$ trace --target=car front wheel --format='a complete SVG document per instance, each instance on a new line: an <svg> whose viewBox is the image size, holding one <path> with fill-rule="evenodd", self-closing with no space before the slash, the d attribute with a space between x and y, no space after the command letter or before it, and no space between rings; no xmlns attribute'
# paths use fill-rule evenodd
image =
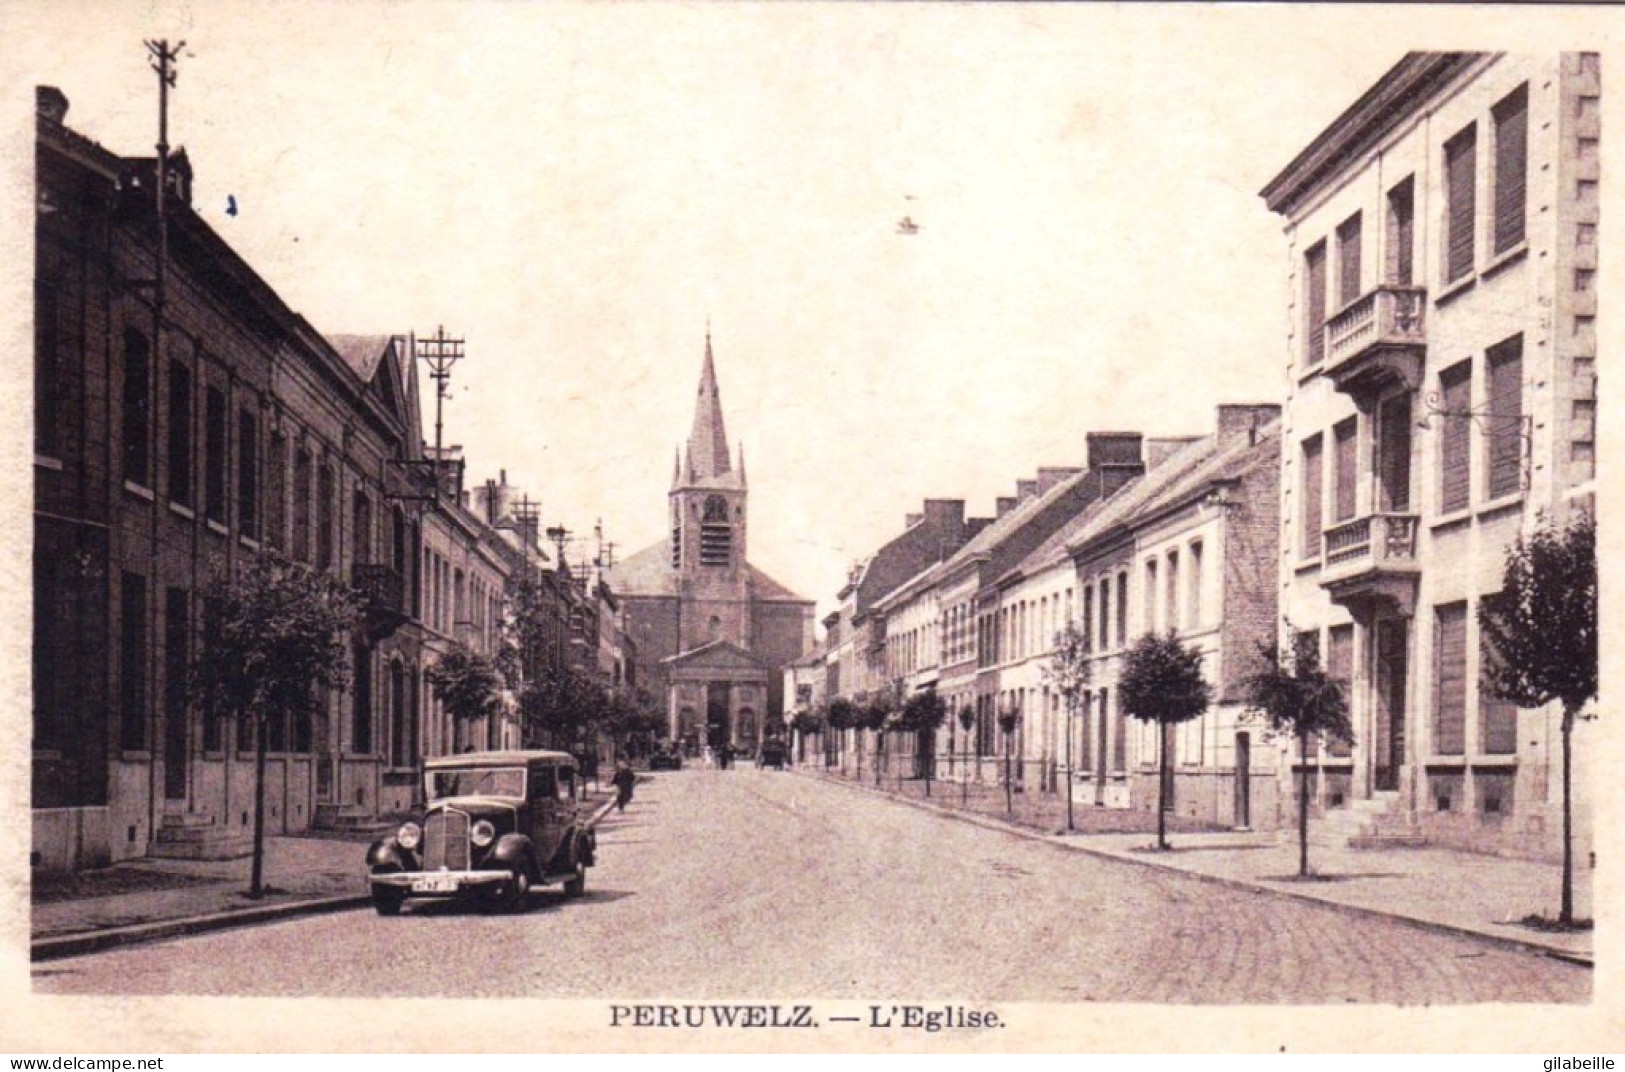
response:
<svg viewBox="0 0 1625 1072"><path fill-rule="evenodd" d="M388 917L397 916L400 912L405 898L402 892L388 888L375 888L372 897L374 907L378 915Z"/></svg>
<svg viewBox="0 0 1625 1072"><path fill-rule="evenodd" d="M528 869L521 864L511 870L509 880L503 884L499 905L505 910L512 912L520 911L526 904L531 888L531 879Z"/></svg>
<svg viewBox="0 0 1625 1072"><path fill-rule="evenodd" d="M586 865L579 860L575 863L572 877L565 881L562 888L565 896L569 898L578 898L584 895L586 884Z"/></svg>

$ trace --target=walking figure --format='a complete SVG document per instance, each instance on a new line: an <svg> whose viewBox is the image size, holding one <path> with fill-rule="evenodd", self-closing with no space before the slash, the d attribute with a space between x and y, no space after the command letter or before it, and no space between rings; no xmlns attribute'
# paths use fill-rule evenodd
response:
<svg viewBox="0 0 1625 1072"><path fill-rule="evenodd" d="M615 773L610 781L617 791L616 801L617 811L624 811L625 807L632 799L635 780L635 775L627 763L622 761L617 764Z"/></svg>

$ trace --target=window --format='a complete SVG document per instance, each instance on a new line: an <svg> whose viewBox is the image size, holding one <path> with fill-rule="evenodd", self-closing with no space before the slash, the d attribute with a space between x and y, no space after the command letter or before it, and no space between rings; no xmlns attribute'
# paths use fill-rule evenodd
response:
<svg viewBox="0 0 1625 1072"><path fill-rule="evenodd" d="M1434 753L1442 755L1461 755L1464 751L1466 660L1466 603L1454 603L1436 607L1436 624L1434 665Z"/></svg>
<svg viewBox="0 0 1625 1072"><path fill-rule="evenodd" d="M324 465L319 469L317 481L316 524L316 565L318 569L330 569L334 563L335 475L331 466Z"/></svg>
<svg viewBox="0 0 1625 1072"><path fill-rule="evenodd" d="M1358 480L1357 418L1350 417L1334 426L1334 522L1348 521L1355 516Z"/></svg>
<svg viewBox="0 0 1625 1072"><path fill-rule="evenodd" d="M193 382L191 370L187 365L177 361L171 363L169 381L167 462L168 472L168 495L172 502L189 508L193 503L192 413L191 409Z"/></svg>
<svg viewBox="0 0 1625 1072"><path fill-rule="evenodd" d="M1346 306L1361 295L1361 242L1362 220L1360 212L1356 214L1339 226L1336 233L1338 256L1338 297L1339 307Z"/></svg>
<svg viewBox="0 0 1625 1072"><path fill-rule="evenodd" d="M309 562L311 555L311 530L312 460L308 451L300 447L295 453L292 508L293 522L292 553L297 560Z"/></svg>
<svg viewBox="0 0 1625 1072"><path fill-rule="evenodd" d="M1294 640L1293 650L1297 651L1301 647L1305 645L1314 651L1318 657L1321 653L1321 646L1320 633L1318 629L1297 630ZM1321 740L1319 735L1309 735L1302 741L1303 755L1309 758L1316 758L1320 755Z"/></svg>
<svg viewBox="0 0 1625 1072"><path fill-rule="evenodd" d="M1112 712L1112 759L1113 769L1120 772L1126 769L1127 734L1126 717L1120 703ZM1109 703L1109 690L1102 688L1100 692L1100 703L1103 720L1106 711L1111 710Z"/></svg>
<svg viewBox="0 0 1625 1072"><path fill-rule="evenodd" d="M206 392L205 429L205 517L222 525L227 522L226 494L227 433L226 401L223 391L210 386Z"/></svg>
<svg viewBox="0 0 1625 1072"><path fill-rule="evenodd" d="M1128 635L1128 573L1126 569L1118 572L1117 581L1117 643L1119 647L1126 646Z"/></svg>
<svg viewBox="0 0 1625 1072"><path fill-rule="evenodd" d="M354 647L353 707L353 720L351 740L352 749L358 756L372 753L373 706L372 693L372 651L368 648L359 644Z"/></svg>
<svg viewBox="0 0 1625 1072"><path fill-rule="evenodd" d="M1521 490L1523 445L1521 335L1517 335L1494 347L1488 352L1487 377L1489 416L1485 439L1487 443L1487 497L1493 499L1514 494Z"/></svg>
<svg viewBox="0 0 1625 1072"><path fill-rule="evenodd" d="M1110 623L1111 591L1111 579L1108 575L1100 580L1100 647L1104 649L1111 647Z"/></svg>
<svg viewBox="0 0 1625 1072"><path fill-rule="evenodd" d="M257 418L251 411L244 409L239 411L238 432L238 525L242 534L255 539L259 533L259 515L258 508L259 490L258 481Z"/></svg>
<svg viewBox="0 0 1625 1072"><path fill-rule="evenodd" d="M1081 624L1084 649L1092 649L1093 645L1094 623L1094 585L1085 585L1082 589L1083 603Z"/></svg>
<svg viewBox="0 0 1625 1072"><path fill-rule="evenodd" d="M1446 514L1466 509L1470 501L1470 442L1471 362L1463 362L1441 373L1442 426L1440 442L1440 512Z"/></svg>
<svg viewBox="0 0 1625 1072"><path fill-rule="evenodd" d="M133 751L144 750L147 746L147 606L146 579L138 574L125 572L122 579L120 611L120 741L123 749Z"/></svg>
<svg viewBox="0 0 1625 1072"><path fill-rule="evenodd" d="M1165 625L1170 630L1177 630L1180 625L1179 555L1177 550L1168 552L1167 563L1167 577Z"/></svg>
<svg viewBox="0 0 1625 1072"><path fill-rule="evenodd" d="M1445 191L1446 201L1445 240L1445 283L1461 279L1472 272L1474 260L1476 135L1476 125L1470 125L1445 144Z"/></svg>
<svg viewBox="0 0 1625 1072"><path fill-rule="evenodd" d="M1351 700L1352 692L1354 626L1350 623L1331 627L1328 632L1327 654L1325 668L1328 675L1337 682L1347 704ZM1351 756L1351 741L1338 737L1331 737L1326 743L1329 756L1342 758Z"/></svg>
<svg viewBox="0 0 1625 1072"><path fill-rule="evenodd" d="M188 711L187 684L187 670L189 663L188 645L190 633L189 593L185 588L169 587L165 589L164 620L164 684L166 767L166 778L182 777L186 760L186 723ZM179 785L184 796L184 779Z"/></svg>
<svg viewBox="0 0 1625 1072"><path fill-rule="evenodd" d="M1203 615L1202 586L1203 544L1199 541L1191 544L1189 551L1190 563L1189 596L1187 624L1190 628L1199 629L1203 624Z"/></svg>
<svg viewBox="0 0 1625 1072"><path fill-rule="evenodd" d="M35 450L42 455L54 457L59 445L58 411L60 382L58 358L58 323L59 307L57 286L53 281L37 280L35 284Z"/></svg>
<svg viewBox="0 0 1625 1072"><path fill-rule="evenodd" d="M1093 758L1091 751L1091 715L1093 695L1085 689L1078 699L1078 715L1081 726L1074 769L1085 771L1092 765Z"/></svg>
<svg viewBox="0 0 1625 1072"><path fill-rule="evenodd" d="M1326 296L1326 242L1321 241L1310 248L1305 255L1305 325L1306 346L1304 362L1307 367L1319 364L1324 358L1325 344Z"/></svg>
<svg viewBox="0 0 1625 1072"><path fill-rule="evenodd" d="M124 372L122 416L123 444L123 475L125 480L146 487L150 481L149 469L151 420L150 403L150 354L148 340L134 329L126 329L123 345Z"/></svg>
<svg viewBox="0 0 1625 1072"><path fill-rule="evenodd" d="M1396 285L1409 286L1414 282L1414 245L1415 235L1414 212L1414 178L1408 177L1390 191L1388 195L1387 255L1388 281Z"/></svg>
<svg viewBox="0 0 1625 1072"><path fill-rule="evenodd" d="M409 692L415 694L417 681L413 678L410 691L407 686L405 667L400 661L392 661L389 672L390 706L390 738L391 766L398 768L411 767L415 761L414 744L412 739L413 721L409 715L413 706Z"/></svg>
<svg viewBox="0 0 1625 1072"><path fill-rule="evenodd" d="M700 536L700 565L712 567L728 567L731 563L731 526L729 522L727 501L721 496L713 495L705 499Z"/></svg>
<svg viewBox="0 0 1625 1072"><path fill-rule="evenodd" d="M54 557L37 553L33 556L32 681L34 750L58 750L68 743L68 728L63 724L60 699L66 692L59 679L66 664L62 658L68 649L68 642L58 648L57 641L59 630L70 644L73 631L58 624L66 624L62 597L66 587L59 578L64 568Z"/></svg>
<svg viewBox="0 0 1625 1072"><path fill-rule="evenodd" d="M1386 399L1380 405L1377 418L1378 454L1377 460L1380 507L1384 511L1405 512L1410 508L1410 492L1412 429L1410 393L1406 392Z"/></svg>
<svg viewBox="0 0 1625 1072"><path fill-rule="evenodd" d="M266 539L271 547L280 550L284 548L286 517L286 481L287 447L286 437L280 432L272 435L266 475Z"/></svg>
<svg viewBox="0 0 1625 1072"><path fill-rule="evenodd" d="M1480 751L1487 754L1504 755L1516 754L1517 749L1517 708L1513 703L1496 697L1489 673L1500 661L1493 646L1481 634L1480 647L1480 664L1481 672L1479 688Z"/></svg>
<svg viewBox="0 0 1625 1072"><path fill-rule="evenodd" d="M352 567L372 563L374 559L372 548L373 532L370 498L358 488L353 497L352 553Z"/></svg>
<svg viewBox="0 0 1625 1072"><path fill-rule="evenodd" d="M1302 490L1300 544L1300 559L1318 558L1321 554L1323 521L1322 514L1322 436L1317 434L1303 441L1301 449L1302 471L1300 485Z"/></svg>
<svg viewBox="0 0 1625 1072"><path fill-rule="evenodd" d="M1497 254L1509 251L1525 240L1526 223L1527 122L1528 118L1527 85L1520 87L1496 106L1493 111L1495 147L1493 250Z"/></svg>

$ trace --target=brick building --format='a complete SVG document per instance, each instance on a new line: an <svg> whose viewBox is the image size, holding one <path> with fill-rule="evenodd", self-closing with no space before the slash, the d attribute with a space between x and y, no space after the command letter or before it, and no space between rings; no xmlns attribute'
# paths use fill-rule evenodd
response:
<svg viewBox="0 0 1625 1072"><path fill-rule="evenodd" d="M1279 572L1282 610L1296 628L1314 632L1331 669L1349 675L1355 740L1328 743L1309 764L1323 831L1357 839L1420 840L1545 857L1558 852L1560 711L1520 710L1495 699L1481 680L1486 657L1475 618L1482 599L1499 588L1506 547L1540 518L1590 508L1595 489L1597 259L1601 78L1598 54L1411 53L1402 59L1263 188L1265 203L1286 220L1291 294ZM1577 730L1578 779L1584 785L1588 723Z"/></svg>

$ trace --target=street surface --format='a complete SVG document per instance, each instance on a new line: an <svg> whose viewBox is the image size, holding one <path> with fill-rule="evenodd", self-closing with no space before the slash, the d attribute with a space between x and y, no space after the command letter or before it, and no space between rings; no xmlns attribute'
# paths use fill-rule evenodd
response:
<svg viewBox="0 0 1625 1072"><path fill-rule="evenodd" d="M663 772L640 784L629 811L606 819L585 898L566 902L555 887L537 893L523 915L488 915L471 906L416 902L401 918L381 919L370 908L204 935L35 965L36 990L59 993L617 998L815 998L1247 1003L1587 1001L1591 972L1564 962L1280 897L1253 894L1082 854L952 820L809 777L744 768Z"/></svg>

